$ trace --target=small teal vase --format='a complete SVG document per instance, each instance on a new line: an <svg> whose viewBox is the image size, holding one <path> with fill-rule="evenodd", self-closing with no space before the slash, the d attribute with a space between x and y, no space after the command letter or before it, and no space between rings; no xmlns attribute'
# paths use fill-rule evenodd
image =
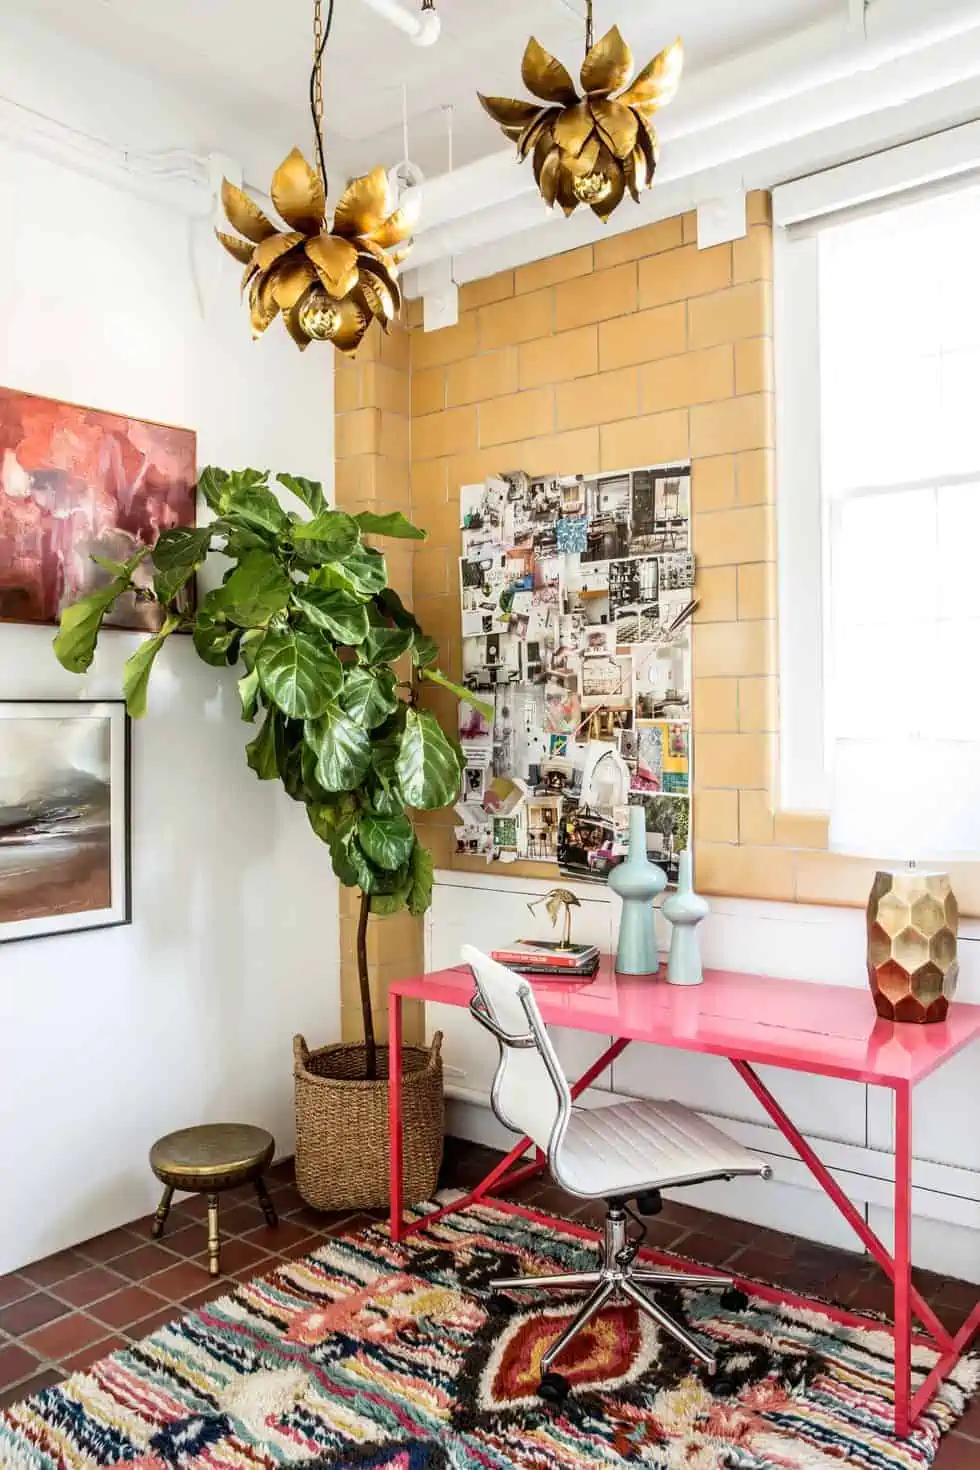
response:
<svg viewBox="0 0 980 1470"><path fill-rule="evenodd" d="M623 900L616 960L616 972L629 975L655 975L659 968L654 918L653 900L666 887L666 877L662 869L648 860L646 846L646 814L644 806L631 806L629 813L629 846L627 859L612 869L607 880L610 888Z"/></svg>
<svg viewBox="0 0 980 1470"><path fill-rule="evenodd" d="M672 930L667 969L667 979L669 983L682 986L698 985L704 981L697 926L709 912L709 902L692 890L691 849L684 849L680 854L677 890L662 905L663 914L671 922Z"/></svg>

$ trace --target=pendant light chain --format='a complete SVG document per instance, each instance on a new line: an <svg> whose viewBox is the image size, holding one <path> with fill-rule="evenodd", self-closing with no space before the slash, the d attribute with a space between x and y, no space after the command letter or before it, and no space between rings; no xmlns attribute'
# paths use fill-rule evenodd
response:
<svg viewBox="0 0 980 1470"><path fill-rule="evenodd" d="M322 7L321 0L314 0L313 17L313 42L314 94L313 104L314 122L314 146L318 147L323 125L323 97L321 51L323 38L322 15Z"/></svg>
<svg viewBox="0 0 980 1470"><path fill-rule="evenodd" d="M592 49L594 42L593 17L593 0L586 0L586 54Z"/></svg>
<svg viewBox="0 0 980 1470"><path fill-rule="evenodd" d="M310 77L309 96L314 135L314 148L325 195L327 191L327 181L323 141L323 126L324 106L322 76L323 55L332 25L334 6L334 0L328 0L327 18L325 28L322 17L322 0L313 0L313 36L314 58Z"/></svg>

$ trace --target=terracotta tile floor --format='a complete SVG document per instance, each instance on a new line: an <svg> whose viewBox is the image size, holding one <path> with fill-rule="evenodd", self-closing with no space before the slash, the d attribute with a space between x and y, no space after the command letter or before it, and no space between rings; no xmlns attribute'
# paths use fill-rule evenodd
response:
<svg viewBox="0 0 980 1470"><path fill-rule="evenodd" d="M292 1164L277 1164L268 1181L282 1222L276 1231L267 1228L251 1187L230 1193L222 1199L222 1277L212 1280L206 1271L205 1201L195 1196L172 1209L166 1234L158 1244L149 1241L150 1216L0 1278L0 1408L47 1386L232 1288L233 1281L271 1272L284 1260L310 1253L324 1237L355 1231L372 1217L362 1214L324 1215L305 1207L293 1183ZM865 1257L838 1251L672 1202L648 1226L649 1243L806 1293L827 1297L859 1309L889 1311L891 1295L882 1275ZM918 1272L918 1287L950 1328L962 1323L980 1293L977 1288L927 1272ZM980 1470L980 1396L946 1442L936 1462L936 1470ZM465 1187L484 1177L499 1156L477 1145L448 1138L442 1184ZM567 1195L545 1180L532 1180L512 1193L512 1198L591 1223L601 1221L601 1209Z"/></svg>

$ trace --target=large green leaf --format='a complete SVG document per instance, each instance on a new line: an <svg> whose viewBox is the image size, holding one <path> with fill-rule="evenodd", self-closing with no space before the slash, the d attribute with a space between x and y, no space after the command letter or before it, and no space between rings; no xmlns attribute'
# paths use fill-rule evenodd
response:
<svg viewBox="0 0 980 1470"><path fill-rule="evenodd" d="M317 776L317 765L320 753L310 745L305 738L300 748L300 769L306 801L323 802L329 800L334 793L329 792L322 787Z"/></svg>
<svg viewBox="0 0 980 1470"><path fill-rule="evenodd" d="M258 653L256 664L263 693L285 714L296 719L312 719L324 714L340 690L343 678L343 667L330 647L320 638L294 630L273 630L268 633Z"/></svg>
<svg viewBox="0 0 980 1470"><path fill-rule="evenodd" d="M356 875L356 884L366 895L375 892L379 885L379 881L383 881L383 875L365 854L355 837L349 844L346 850L346 855L350 866Z"/></svg>
<svg viewBox="0 0 980 1470"><path fill-rule="evenodd" d="M436 640L429 636L416 634L412 647L412 664L419 668L427 668L434 664L439 654L439 646Z"/></svg>
<svg viewBox="0 0 980 1470"><path fill-rule="evenodd" d="M398 885L389 893L376 892L371 894L370 905L370 913L377 917L386 917L393 916L406 909L411 880L407 874Z"/></svg>
<svg viewBox="0 0 980 1470"><path fill-rule="evenodd" d="M329 844L346 842L357 826L357 811L356 800L346 793L334 795L321 801L309 803L307 809L308 818L313 829L321 840Z"/></svg>
<svg viewBox="0 0 980 1470"><path fill-rule="evenodd" d="M399 511L382 514L366 511L358 514L355 518L363 533L381 535L393 538L423 540L427 539L427 532L415 526Z"/></svg>
<svg viewBox="0 0 980 1470"><path fill-rule="evenodd" d="M90 667L104 617L118 598L128 589L133 571L148 554L148 548L143 548L122 566L124 570L106 586L78 600L62 611L59 630L53 641L53 647L57 658L65 668L74 673L83 673Z"/></svg>
<svg viewBox="0 0 980 1470"><path fill-rule="evenodd" d="M408 861L413 849L414 833L410 820L403 815L381 817L373 814L364 814L358 825L358 840L367 857L380 868L391 871L397 870Z"/></svg>
<svg viewBox="0 0 980 1470"><path fill-rule="evenodd" d="M379 778L369 776L366 791L372 811L381 816L393 816L402 814L405 808L405 803L396 781L383 781Z"/></svg>
<svg viewBox="0 0 980 1470"><path fill-rule="evenodd" d="M302 477L281 473L277 475L277 480L309 509L315 517L327 509L327 504L321 483Z"/></svg>
<svg viewBox="0 0 980 1470"><path fill-rule="evenodd" d="M371 626L363 646L359 651L365 661L372 664L392 662L406 652L412 644L414 634L412 628L386 627Z"/></svg>
<svg viewBox="0 0 980 1470"><path fill-rule="evenodd" d="M226 621L223 613L215 605L223 589L217 589L206 596L196 614L193 629L193 641L197 652L203 661L214 667L226 667L227 657L238 639L240 630Z"/></svg>
<svg viewBox="0 0 980 1470"><path fill-rule="evenodd" d="M316 778L326 792L353 791L360 785L371 764L371 741L368 732L350 718L339 704L330 702L317 718L308 720L306 724L306 741L317 753Z"/></svg>
<svg viewBox="0 0 980 1470"><path fill-rule="evenodd" d="M277 727L277 759L280 777L285 791L292 800L307 804L311 798L318 798L323 794L318 785L308 788L304 760L305 744L303 738L303 722L287 721L280 715Z"/></svg>
<svg viewBox="0 0 980 1470"><path fill-rule="evenodd" d="M143 641L137 649L124 663L122 684L127 710L131 718L141 718L146 714L148 682L154 662L167 639L180 624L180 618L176 616L167 616L158 634Z"/></svg>
<svg viewBox="0 0 980 1470"><path fill-rule="evenodd" d="M200 472L197 488L207 504L216 514L220 514L226 507L226 499L229 480L228 472L216 466L207 466Z"/></svg>
<svg viewBox="0 0 980 1470"><path fill-rule="evenodd" d="M342 561L358 547L360 536L359 528L353 518L343 512L327 510L307 522L294 525L291 530L291 536L297 551L304 559L314 565L326 562Z"/></svg>
<svg viewBox="0 0 980 1470"><path fill-rule="evenodd" d="M246 670L251 673L254 669L258 651L267 634L267 630L263 628L250 628L243 633L240 642L239 653Z"/></svg>
<svg viewBox="0 0 980 1470"><path fill-rule="evenodd" d="M431 904L434 872L434 865L431 853L416 839L410 861L411 886L407 898L408 911L417 918L425 913Z"/></svg>
<svg viewBox="0 0 980 1470"><path fill-rule="evenodd" d="M392 671L385 669L375 670L360 666L351 666L346 669L340 700L342 707L359 725L368 730L376 728L395 710L398 700L395 690L395 677Z"/></svg>
<svg viewBox="0 0 980 1470"><path fill-rule="evenodd" d="M253 722L259 706L259 681L257 671L253 668L236 681L242 708L242 721Z"/></svg>
<svg viewBox="0 0 980 1470"><path fill-rule="evenodd" d="M210 525L198 529L181 526L162 532L152 549L153 564L159 572L167 572L187 568L192 570L206 559L211 543L214 527Z"/></svg>
<svg viewBox="0 0 980 1470"><path fill-rule="evenodd" d="M239 627L249 628L266 625L277 614L283 611L288 604L293 585L287 572L274 555L264 551L254 551L247 554L216 593L209 605Z"/></svg>
<svg viewBox="0 0 980 1470"><path fill-rule="evenodd" d="M458 796L461 770L457 755L435 717L429 712L409 709L395 768L406 802L421 811L443 807L456 800Z"/></svg>
<svg viewBox="0 0 980 1470"><path fill-rule="evenodd" d="M368 617L365 604L351 593L338 590L326 590L317 586L306 586L293 587L293 601L310 623L329 632L339 642L348 646L362 643L368 632Z"/></svg>
<svg viewBox="0 0 980 1470"><path fill-rule="evenodd" d="M255 484L241 490L234 491L228 496L226 515L229 525L238 520L254 531L274 536L290 525L288 516L273 492L263 484Z"/></svg>
<svg viewBox="0 0 980 1470"><path fill-rule="evenodd" d="M196 570L195 566L179 567L167 572L158 571L154 574L153 583L154 594L158 601L165 606L173 602L177 595L188 582L194 577Z"/></svg>
<svg viewBox="0 0 980 1470"><path fill-rule="evenodd" d="M398 627L410 627L417 635L422 636L422 629L412 613L407 609L398 593L392 588L386 586L376 593L373 600L378 610L387 618L394 622Z"/></svg>
<svg viewBox="0 0 980 1470"><path fill-rule="evenodd" d="M258 733L253 740L246 745L247 764L256 774L260 780L276 780L280 774L277 753L277 711L268 710Z"/></svg>
<svg viewBox="0 0 980 1470"><path fill-rule="evenodd" d="M402 734L404 730L408 707L404 702L399 701L396 711L383 725L372 733L372 765L380 780L388 786L397 782L397 762L400 751Z"/></svg>
<svg viewBox="0 0 980 1470"><path fill-rule="evenodd" d="M220 529L219 522L202 528L178 527L162 533L155 543L152 554L155 571L154 580L154 594L163 605L170 604L207 558L216 526Z"/></svg>
<svg viewBox="0 0 980 1470"><path fill-rule="evenodd" d="M387 569L384 557L379 552L364 546L359 546L339 563L341 570L346 574L357 590L367 594L375 594L381 592L387 585Z"/></svg>

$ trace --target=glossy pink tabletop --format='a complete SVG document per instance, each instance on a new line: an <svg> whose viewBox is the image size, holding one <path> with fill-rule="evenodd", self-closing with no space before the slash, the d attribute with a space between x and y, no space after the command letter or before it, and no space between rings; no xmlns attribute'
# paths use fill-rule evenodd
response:
<svg viewBox="0 0 980 1470"><path fill-rule="evenodd" d="M657 978L616 975L610 958L604 958L596 978L588 984L530 980L545 1023L611 1036L883 1085L902 1086L927 1076L980 1035L980 1006L953 1002L945 1022L930 1025L896 1024L878 1018L869 991L724 971L706 971L702 986L676 988ZM461 966L391 983L391 993L456 1006L467 1006L474 990L470 968Z"/></svg>

